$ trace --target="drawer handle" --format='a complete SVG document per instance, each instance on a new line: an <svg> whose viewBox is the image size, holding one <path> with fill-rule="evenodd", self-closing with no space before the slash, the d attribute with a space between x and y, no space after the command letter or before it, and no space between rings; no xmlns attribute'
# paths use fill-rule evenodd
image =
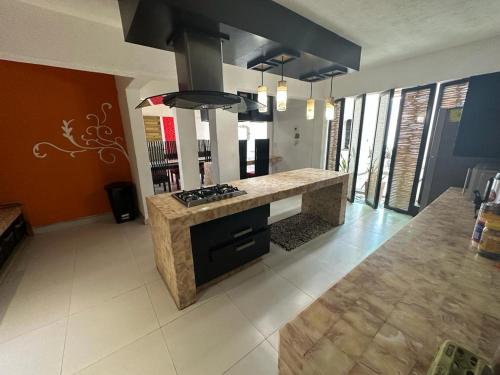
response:
<svg viewBox="0 0 500 375"><path fill-rule="evenodd" d="M235 250L238 252L250 247L254 245L255 245L255 240L252 240L248 242L239 246L237 246Z"/></svg>
<svg viewBox="0 0 500 375"><path fill-rule="evenodd" d="M234 234L233 233L233 238L238 238L247 234L251 233L253 228L251 227L248 228L243 230Z"/></svg>
<svg viewBox="0 0 500 375"><path fill-rule="evenodd" d="M10 241L13 237L14 236L14 232L10 232L4 239L5 243L6 242Z"/></svg>

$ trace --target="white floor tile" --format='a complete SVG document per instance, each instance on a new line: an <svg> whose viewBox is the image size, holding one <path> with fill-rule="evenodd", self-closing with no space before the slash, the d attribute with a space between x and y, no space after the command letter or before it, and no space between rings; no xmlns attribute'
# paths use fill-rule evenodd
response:
<svg viewBox="0 0 500 375"><path fill-rule="evenodd" d="M161 275L157 269L154 256L154 249L152 243L146 243L139 246L135 246L131 245L132 253L134 257L142 278L145 283L151 282L160 279Z"/></svg>
<svg viewBox="0 0 500 375"><path fill-rule="evenodd" d="M12 276L7 282L16 281L16 293L19 295L24 295L28 293L33 293L46 288L55 287L65 285L71 286L74 275L74 269L75 251L68 251L67 253L57 256L52 256L48 258L36 258L32 257L27 264L25 269L21 271L13 272Z"/></svg>
<svg viewBox="0 0 500 375"><path fill-rule="evenodd" d="M161 326L162 326L174 320L206 302L212 298L223 293L222 289L217 285L212 286L197 293L197 302L182 310L178 309L169 292L163 280L161 279L147 284L148 291L155 311Z"/></svg>
<svg viewBox="0 0 500 375"><path fill-rule="evenodd" d="M257 374L262 375L278 375L278 354L270 344L266 341L264 341L256 348L228 371L224 374L231 375L253 375Z"/></svg>
<svg viewBox="0 0 500 375"><path fill-rule="evenodd" d="M343 274L343 267L339 264L337 268L332 266L332 270L327 270L319 260L313 258L313 257L304 256L302 257L294 257L272 268L279 274L298 288L310 296L318 297L332 286Z"/></svg>
<svg viewBox="0 0 500 375"><path fill-rule="evenodd" d="M144 284L144 282L134 258L127 249L122 249L112 254L96 254L88 255L81 251L79 253L76 260L74 281L70 312L72 314L107 300Z"/></svg>
<svg viewBox="0 0 500 375"><path fill-rule="evenodd" d="M220 374L227 370L265 339L250 323L243 315L230 301L226 296L220 295L165 326L163 330L167 345L177 371L178 375Z"/></svg>
<svg viewBox="0 0 500 375"><path fill-rule="evenodd" d="M288 281L271 271L267 271L255 276L239 286L226 292L235 304L260 332L266 337L268 336L301 311L312 301L312 298L300 290Z"/></svg>
<svg viewBox="0 0 500 375"><path fill-rule="evenodd" d="M79 372L78 375L175 375L176 373L171 359L165 344L161 331L158 330L128 345Z"/></svg>
<svg viewBox="0 0 500 375"><path fill-rule="evenodd" d="M282 248L275 244L271 242L270 247L270 252L266 254L261 258L263 263L267 265L268 267L272 267L280 263L293 256L293 252L289 251L286 251Z"/></svg>
<svg viewBox="0 0 500 375"><path fill-rule="evenodd" d="M277 330L267 338L267 340L276 351L279 352L279 330Z"/></svg>
<svg viewBox="0 0 500 375"><path fill-rule="evenodd" d="M63 374L71 374L84 368L143 336L153 331L159 327L158 323L145 287L142 287L103 303L95 307L70 316L68 326L67 338L63 366Z"/></svg>
<svg viewBox="0 0 500 375"><path fill-rule="evenodd" d="M276 358L279 342L279 328L306 307L314 297L318 296L407 223L411 218L388 210L374 210L362 203L347 204L346 224L330 231L289 253L271 243L271 251L258 262L211 287L200 292L197 303L181 311L174 304L156 268L150 229L138 221L117 225L110 219L78 226L61 228L25 239L7 271L0 279L0 374L61 374L72 374L80 369L82 374L176 374L223 374L226 370L230 374L273 374L277 372ZM271 204L271 222L299 213L302 198L298 196Z"/></svg>
<svg viewBox="0 0 500 375"><path fill-rule="evenodd" d="M227 291L242 284L242 283L255 276L264 272L270 268L263 262L259 261L247 267L238 272L223 280L217 284L222 290Z"/></svg>
<svg viewBox="0 0 500 375"><path fill-rule="evenodd" d="M385 234L377 233L366 230L367 231L359 230L355 228L347 232L341 234L339 238L348 243L366 252L371 252L377 248L391 236L390 234Z"/></svg>
<svg viewBox="0 0 500 375"><path fill-rule="evenodd" d="M33 292L16 295L17 291L14 285L2 285L0 295L0 343L57 321L66 317L68 313L71 293L71 286L65 285L46 288Z"/></svg>
<svg viewBox="0 0 500 375"><path fill-rule="evenodd" d="M0 373L7 375L56 375L60 374L66 328L66 320L64 319L50 325L34 330L29 333L16 338L0 345Z"/></svg>

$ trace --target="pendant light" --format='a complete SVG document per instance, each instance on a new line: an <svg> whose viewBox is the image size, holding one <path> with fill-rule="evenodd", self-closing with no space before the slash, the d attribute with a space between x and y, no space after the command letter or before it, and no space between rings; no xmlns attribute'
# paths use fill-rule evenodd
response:
<svg viewBox="0 0 500 375"><path fill-rule="evenodd" d="M267 112L268 108L267 107L267 100L268 102L267 95L267 88L264 84L263 77L264 70L261 70L261 84L262 85L258 86L257 93L257 100L259 103L263 105L263 107L259 107L258 112L263 113Z"/></svg>
<svg viewBox="0 0 500 375"><path fill-rule="evenodd" d="M310 97L311 98L307 99L306 106L306 119L308 120L312 120L314 119L315 103L314 99L312 97L312 80L310 83Z"/></svg>
<svg viewBox="0 0 500 375"><path fill-rule="evenodd" d="M334 104L334 99L332 96L333 74L331 80L330 95L325 101L325 118L330 121L334 119L334 113L335 109Z"/></svg>
<svg viewBox="0 0 500 375"><path fill-rule="evenodd" d="M283 66L284 64L283 57L282 55L281 68L282 66L281 73L281 79L278 83L277 90L276 102L277 100L277 111L286 111L287 103L287 83L283 78Z"/></svg>

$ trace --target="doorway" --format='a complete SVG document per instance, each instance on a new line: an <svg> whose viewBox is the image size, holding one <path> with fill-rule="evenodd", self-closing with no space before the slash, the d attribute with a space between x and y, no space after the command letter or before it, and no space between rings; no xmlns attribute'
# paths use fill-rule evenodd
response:
<svg viewBox="0 0 500 375"><path fill-rule="evenodd" d="M379 93L369 93L371 94L366 94L363 118L363 132L359 135L360 139L359 159L356 179L355 192L355 200L359 202L366 202L369 188L370 177L375 174L374 171L374 165L372 165L373 157L373 145L376 133L377 121L377 117L379 109L380 95Z"/></svg>
<svg viewBox="0 0 500 375"><path fill-rule="evenodd" d="M387 192L385 199L385 207L404 214L416 215L418 211L417 192L430 122L436 87L436 83L402 90L401 99L394 144L389 173L389 178Z"/></svg>
<svg viewBox="0 0 500 375"><path fill-rule="evenodd" d="M352 124L352 129L350 133L350 138L349 151L347 165L347 170L349 174L347 194L347 198L350 202L354 202L356 190L359 162L360 150L363 131L366 94L364 94L356 97L354 101L354 106Z"/></svg>
<svg viewBox="0 0 500 375"><path fill-rule="evenodd" d="M378 106L376 118L375 130L373 135L373 139L369 154L369 160L370 164L366 184L365 202L373 208L377 210L381 196L385 197L386 186L388 175L388 167L390 163L390 155L387 154L387 141L391 123L391 112L394 95L394 90L389 90L379 94Z"/></svg>

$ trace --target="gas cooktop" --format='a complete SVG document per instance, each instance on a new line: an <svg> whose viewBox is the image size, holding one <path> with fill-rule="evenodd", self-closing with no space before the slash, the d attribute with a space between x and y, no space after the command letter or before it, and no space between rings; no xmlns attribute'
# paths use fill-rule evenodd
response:
<svg viewBox="0 0 500 375"><path fill-rule="evenodd" d="M188 207L196 206L199 205L215 201L229 198L245 194L248 194L244 191L240 190L236 187L226 184L216 185L188 191L184 191L172 194L176 199Z"/></svg>

